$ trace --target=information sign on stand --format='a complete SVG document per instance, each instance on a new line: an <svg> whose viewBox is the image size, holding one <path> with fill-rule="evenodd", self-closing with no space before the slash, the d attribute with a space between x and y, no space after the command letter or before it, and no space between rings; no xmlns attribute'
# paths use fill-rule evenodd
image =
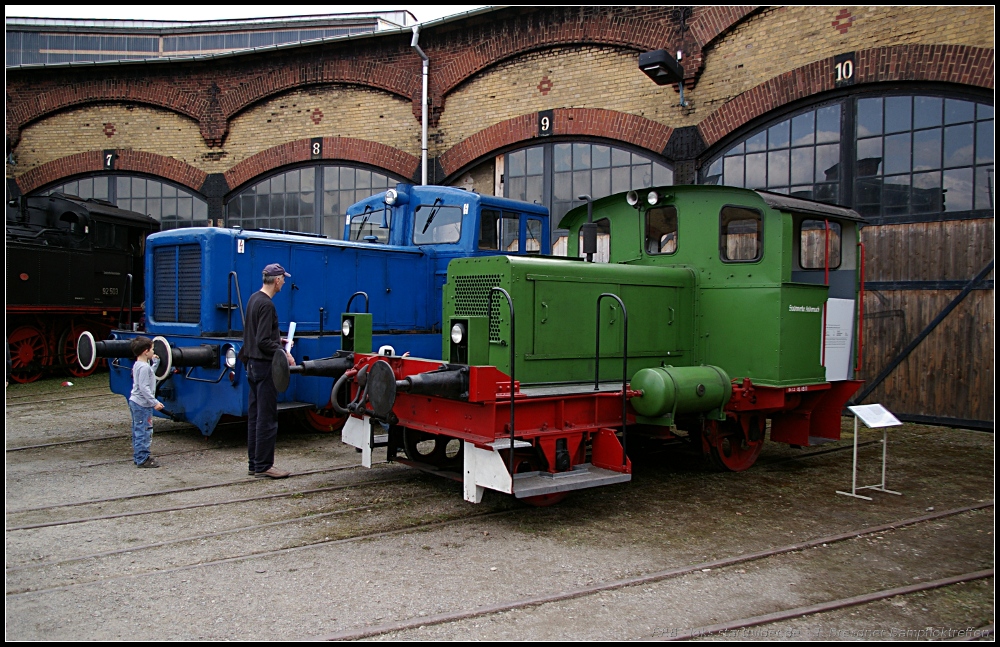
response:
<svg viewBox="0 0 1000 647"><path fill-rule="evenodd" d="M848 409L855 415L853 454L852 481L852 492L837 491L837 493L871 501L873 499L856 493L860 490L873 490L890 494L901 495L901 493L886 489L887 428L893 426L897 426L902 424L892 413L879 404L849 406ZM882 446L883 444L881 480L880 484L857 487L858 449L858 422L859 418L869 429L883 428Z"/></svg>

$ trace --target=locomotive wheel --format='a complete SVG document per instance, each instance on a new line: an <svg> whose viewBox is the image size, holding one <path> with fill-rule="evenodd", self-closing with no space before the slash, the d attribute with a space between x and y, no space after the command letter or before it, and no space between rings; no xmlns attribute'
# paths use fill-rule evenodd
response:
<svg viewBox="0 0 1000 647"><path fill-rule="evenodd" d="M542 462L534 451L526 451L523 450L515 452L514 463L514 474L537 471L541 471L544 469ZM555 505L564 500L570 494L566 491L521 498L517 500L534 507L547 507ZM505 464L507 460L505 456Z"/></svg>
<svg viewBox="0 0 1000 647"><path fill-rule="evenodd" d="M404 429L403 440L405 454L410 460L427 464L441 469L454 470L462 468L464 457L464 445L461 440L410 429Z"/></svg>
<svg viewBox="0 0 1000 647"><path fill-rule="evenodd" d="M90 368L86 370L82 368L77 360L77 348L79 337L87 329L72 322L63 332L60 336L57 348L61 367L65 369L71 376L79 378L85 377L91 375L97 368L97 362Z"/></svg>
<svg viewBox="0 0 1000 647"><path fill-rule="evenodd" d="M18 383L29 383L38 380L41 376L44 368L50 364L51 358L47 341L45 336L37 327L26 325L16 329L10 334L8 341L11 358L11 380Z"/></svg>
<svg viewBox="0 0 1000 647"><path fill-rule="evenodd" d="M706 424L716 428L706 429L706 438L709 449L709 456L714 465L721 470L726 471L739 472L750 468L756 461L762 449L764 442L764 436L763 429L755 416L748 423L753 433L745 433L741 425L738 421L730 419L724 423L710 422Z"/></svg>
<svg viewBox="0 0 1000 647"><path fill-rule="evenodd" d="M331 409L313 409L304 409L296 410L296 416L300 424L304 427L315 431L332 433L340 431L346 423L348 416L341 416L337 414Z"/></svg>

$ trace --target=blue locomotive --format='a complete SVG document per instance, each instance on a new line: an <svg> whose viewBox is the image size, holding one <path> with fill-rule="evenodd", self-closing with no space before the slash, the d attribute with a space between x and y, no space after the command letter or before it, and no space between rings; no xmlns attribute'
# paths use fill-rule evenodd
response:
<svg viewBox="0 0 1000 647"><path fill-rule="evenodd" d="M215 228L188 228L161 232L147 238L145 259L146 311L145 332L117 330L104 342L84 333L78 344L80 366L89 366L100 357L111 358L110 390L127 398L132 386L129 341L139 334L151 336L162 363L157 372L159 399L166 405L165 415L195 425L209 436L222 418L246 416L248 392L244 366L236 359L242 344L243 309L252 292L260 288L262 267L278 262L292 274L287 286L274 299L283 336L294 322L293 354L301 370L328 363L350 351L372 352L389 345L395 353L431 358L441 358L442 294L449 262L456 257L549 253L550 225L546 207L446 187L401 185L350 206L342 240L276 231ZM318 430L336 431L345 421L330 401L334 377L301 380L292 374L278 406L295 414L303 423Z"/></svg>

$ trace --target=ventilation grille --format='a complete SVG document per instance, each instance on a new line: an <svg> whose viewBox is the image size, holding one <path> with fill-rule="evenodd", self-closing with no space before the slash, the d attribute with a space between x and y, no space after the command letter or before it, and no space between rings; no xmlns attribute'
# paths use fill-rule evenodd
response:
<svg viewBox="0 0 1000 647"><path fill-rule="evenodd" d="M455 302L455 316L461 317L482 316L487 316L491 288L500 286L502 275L498 274L487 274L474 276L460 276L454 278ZM496 342L500 341L499 324L499 314L509 312L509 307L503 295L499 293L493 296L493 314L490 320L490 340Z"/></svg>
<svg viewBox="0 0 1000 647"><path fill-rule="evenodd" d="M198 243L155 248L153 258L153 295L149 295L153 302L153 318L159 322L186 323L200 323L201 283L201 253Z"/></svg>

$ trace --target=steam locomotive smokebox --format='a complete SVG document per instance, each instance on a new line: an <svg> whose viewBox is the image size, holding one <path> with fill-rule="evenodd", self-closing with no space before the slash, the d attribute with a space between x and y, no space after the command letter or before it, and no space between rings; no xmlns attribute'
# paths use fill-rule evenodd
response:
<svg viewBox="0 0 1000 647"><path fill-rule="evenodd" d="M732 396L732 386L729 376L720 368L714 366L682 367L666 367L646 368L637 372L631 381L631 389L643 391L643 395L630 400L632 406L639 415L651 418L661 417L673 413L681 414L702 413L722 408Z"/></svg>

